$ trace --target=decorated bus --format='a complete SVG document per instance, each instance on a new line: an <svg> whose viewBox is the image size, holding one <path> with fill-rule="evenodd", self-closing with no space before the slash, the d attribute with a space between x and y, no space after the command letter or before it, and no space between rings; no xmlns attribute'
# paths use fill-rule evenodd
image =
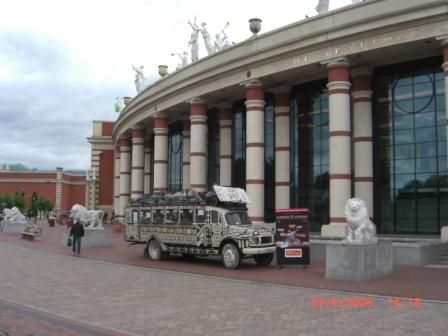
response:
<svg viewBox="0 0 448 336"><path fill-rule="evenodd" d="M273 234L269 228L252 224L247 213L247 204L249 200L244 189L215 186L213 191L201 193L185 191L172 194L157 193L132 200L125 210L125 232L126 242L145 245L144 251L152 260L162 260L167 258L170 253L181 254L185 256L199 256L220 255L223 266L230 269L236 269L240 264L242 259L251 257L260 265L270 265L276 248Z"/></svg>

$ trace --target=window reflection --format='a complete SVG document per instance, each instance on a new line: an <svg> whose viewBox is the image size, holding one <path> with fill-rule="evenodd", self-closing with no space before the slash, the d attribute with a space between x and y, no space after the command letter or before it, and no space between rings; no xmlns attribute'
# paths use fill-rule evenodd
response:
<svg viewBox="0 0 448 336"><path fill-rule="evenodd" d="M427 60L381 68L377 70L374 87L376 95L374 106L374 114L377 118L375 127L377 136L376 156L380 157L376 164L375 173L381 183L375 187L376 201L376 211L380 217L379 231L386 233L438 233L441 225L446 221L446 211L441 209L448 204L448 189L443 185L447 182L446 157L446 136L443 73L440 66L442 60L438 59Z"/></svg>

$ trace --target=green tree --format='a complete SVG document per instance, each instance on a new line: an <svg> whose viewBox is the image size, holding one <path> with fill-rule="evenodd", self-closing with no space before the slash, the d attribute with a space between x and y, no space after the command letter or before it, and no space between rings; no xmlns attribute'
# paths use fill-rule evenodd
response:
<svg viewBox="0 0 448 336"><path fill-rule="evenodd" d="M14 205L14 201L12 196L7 194L0 194L0 209L2 212L4 208L12 208Z"/></svg>
<svg viewBox="0 0 448 336"><path fill-rule="evenodd" d="M21 192L16 192L16 193L13 198L13 206L17 207L21 212L22 212L24 208L25 202L24 192L23 191Z"/></svg>
<svg viewBox="0 0 448 336"><path fill-rule="evenodd" d="M41 211L43 211L47 212L52 210L53 209L53 205L52 202L48 199L44 197L38 197L36 201L36 210Z"/></svg>

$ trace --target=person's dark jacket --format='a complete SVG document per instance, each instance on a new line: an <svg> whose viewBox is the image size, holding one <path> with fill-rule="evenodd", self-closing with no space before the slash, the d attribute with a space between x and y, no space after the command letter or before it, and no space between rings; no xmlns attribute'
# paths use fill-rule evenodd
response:
<svg viewBox="0 0 448 336"><path fill-rule="evenodd" d="M77 221L73 224L72 224L70 232L70 236L79 237L83 237L84 235L84 226L80 223Z"/></svg>

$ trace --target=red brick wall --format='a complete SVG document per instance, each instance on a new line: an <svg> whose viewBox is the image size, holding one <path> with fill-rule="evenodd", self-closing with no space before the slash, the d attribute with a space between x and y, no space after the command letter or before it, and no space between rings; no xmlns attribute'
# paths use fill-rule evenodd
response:
<svg viewBox="0 0 448 336"><path fill-rule="evenodd" d="M114 168L114 150L103 150L103 151L100 157L99 168L100 181L99 190L99 200L98 198L99 205L113 205L113 200Z"/></svg>
<svg viewBox="0 0 448 336"><path fill-rule="evenodd" d="M102 136L110 136L112 135L112 131L114 126L114 122L102 122Z"/></svg>
<svg viewBox="0 0 448 336"><path fill-rule="evenodd" d="M56 196L56 184L51 182L46 183L38 182L6 182L2 181L0 184L0 193L5 194L14 195L17 191L21 192L23 188L25 195L25 206L26 208L30 207L32 193L36 192L38 196L42 196L50 200L55 206Z"/></svg>
<svg viewBox="0 0 448 336"><path fill-rule="evenodd" d="M56 201L56 172L52 173L26 172L0 172L0 193L13 195L17 192L25 192L25 208L29 208L31 204L31 197L33 192L36 192L38 196L44 197L50 200L55 207ZM63 172L62 195L61 209L65 210L69 209L76 203L83 205L85 205L85 176L64 174ZM67 184L72 182L83 183L82 185Z"/></svg>

